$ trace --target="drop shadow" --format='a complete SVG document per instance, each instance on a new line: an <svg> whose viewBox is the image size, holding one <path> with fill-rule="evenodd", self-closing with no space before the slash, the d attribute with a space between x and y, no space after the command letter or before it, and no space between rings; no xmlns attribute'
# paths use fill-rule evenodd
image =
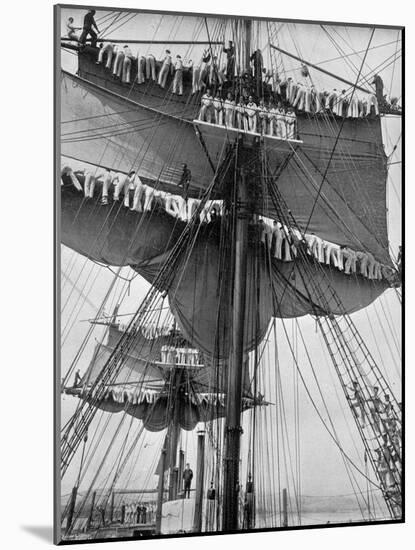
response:
<svg viewBox="0 0 415 550"><path fill-rule="evenodd" d="M21 528L23 530L46 542L53 543L53 526L48 526L22 525Z"/></svg>

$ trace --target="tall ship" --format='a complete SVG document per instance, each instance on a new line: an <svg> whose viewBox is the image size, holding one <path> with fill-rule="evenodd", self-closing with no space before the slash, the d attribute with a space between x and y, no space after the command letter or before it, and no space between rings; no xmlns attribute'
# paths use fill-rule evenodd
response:
<svg viewBox="0 0 415 550"><path fill-rule="evenodd" d="M62 352L60 465L62 482L59 503L61 540L152 537L175 534L247 531L326 523L402 521L402 422L399 317L402 279L401 252L391 249L388 232L388 180L401 136L390 138L401 118L400 98L385 94L383 82L399 62L401 30L364 27L365 49L353 49L353 28L218 16L181 16L119 11L98 11L91 16L100 31L97 40L61 31L61 70L58 76L61 168L58 202L62 251ZM308 502L302 490L314 477L336 488L339 469L351 490L329 510L325 494ZM329 42L341 73L331 71L304 49L303 39ZM326 465L307 458L304 448L317 449L319 437L327 455ZM58 27L71 15L71 10L57 8ZM381 62L368 70L375 49ZM337 466L330 472L330 457L336 455Z"/></svg>

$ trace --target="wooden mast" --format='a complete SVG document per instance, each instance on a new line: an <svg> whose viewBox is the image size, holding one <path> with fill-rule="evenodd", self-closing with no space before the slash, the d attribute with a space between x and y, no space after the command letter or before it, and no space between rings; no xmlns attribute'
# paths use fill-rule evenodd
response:
<svg viewBox="0 0 415 550"><path fill-rule="evenodd" d="M242 433L241 420L243 360L244 336L244 321L246 290L247 243L248 235L248 218L240 205L246 204L246 177L244 172L240 170L237 185L237 206L235 206L236 214L234 276L232 327L232 348L229 365L228 377L225 434L224 496L223 501L223 531L238 530L239 461L240 451L240 438Z"/></svg>
<svg viewBox="0 0 415 550"><path fill-rule="evenodd" d="M233 531L239 528L238 510L239 506L239 475L240 441L242 431L241 420L242 398L242 382L244 375L244 340L247 264L248 233L249 213L247 206L249 198L247 176L243 166L245 151L238 146L238 160L235 167L237 172L234 209L235 215L235 246L233 271L232 332L232 343L228 370L225 435L224 484L222 519L222 530L227 531ZM242 43L243 69L248 72L250 63L252 21L245 18L242 22Z"/></svg>
<svg viewBox="0 0 415 550"><path fill-rule="evenodd" d="M196 471L197 475L196 480L196 487L195 506L194 515L193 532L202 532L203 506L204 471L205 447L205 432L202 430L198 432L197 459L197 464Z"/></svg>
<svg viewBox="0 0 415 550"><path fill-rule="evenodd" d="M161 453L160 468L158 488L158 493L156 514L155 529L155 534L160 536L161 532L162 514L162 510L164 491L164 477L166 457L167 453L167 449L164 447Z"/></svg>
<svg viewBox="0 0 415 550"><path fill-rule="evenodd" d="M73 518L74 514L77 495L78 487L75 485L72 490L70 500L68 512L67 517L67 522L65 532L66 535L68 535L72 527Z"/></svg>

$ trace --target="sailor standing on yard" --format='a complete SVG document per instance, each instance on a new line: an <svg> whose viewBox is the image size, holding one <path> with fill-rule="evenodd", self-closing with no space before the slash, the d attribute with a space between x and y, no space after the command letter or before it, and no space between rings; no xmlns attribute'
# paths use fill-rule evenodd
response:
<svg viewBox="0 0 415 550"><path fill-rule="evenodd" d="M226 73L226 77L228 81L232 81L234 77L235 73L235 49L232 41L228 41L228 48L223 47L223 52L226 53L227 57Z"/></svg>
<svg viewBox="0 0 415 550"><path fill-rule="evenodd" d="M190 494L191 484L193 476L193 472L190 468L190 464L188 463L187 462L186 467L186 468L183 473L184 487L184 497L185 499L187 494L187 498L190 498Z"/></svg>
<svg viewBox="0 0 415 550"><path fill-rule="evenodd" d="M178 186L180 186L183 188L182 195L183 199L187 202L189 188L192 175L190 169L186 166L188 165L184 163L180 181L179 180Z"/></svg>
<svg viewBox="0 0 415 550"><path fill-rule="evenodd" d="M91 46L96 48L97 40L97 33L99 33L99 30L94 19L95 10L91 10L87 12L84 18L83 29L79 42L81 45L85 45L89 34L91 38ZM96 30L96 33L93 29L93 26Z"/></svg>

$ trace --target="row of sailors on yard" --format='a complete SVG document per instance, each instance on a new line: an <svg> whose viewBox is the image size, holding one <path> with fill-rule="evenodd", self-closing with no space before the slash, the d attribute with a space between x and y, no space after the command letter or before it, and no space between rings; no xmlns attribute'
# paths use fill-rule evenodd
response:
<svg viewBox="0 0 415 550"><path fill-rule="evenodd" d="M151 339L157 338L163 336L168 336L172 330L170 326L159 326L154 323L150 323L141 327L141 331L144 337Z"/></svg>
<svg viewBox="0 0 415 550"><path fill-rule="evenodd" d="M262 99L258 105L253 101L253 97L249 95L248 102L245 102L241 96L239 102L235 103L231 92L227 93L227 97L224 101L218 91L214 98L209 89L201 98L201 107L198 118L199 120L219 125L255 133L259 132L271 136L275 136L284 139L295 139L296 133L296 114L292 108L285 110L280 102L276 105L270 102L268 107Z"/></svg>
<svg viewBox="0 0 415 550"><path fill-rule="evenodd" d="M161 362L170 365L177 364L181 365L200 366L200 355L198 350L193 348L184 348L165 345L161 347Z"/></svg>
<svg viewBox="0 0 415 550"><path fill-rule="evenodd" d="M390 281L394 280L394 269L379 263L370 252L355 251L351 248L326 241L313 234L302 235L300 231L295 228L289 228L278 221L263 217L258 222L261 235L261 240L267 247L273 257L283 261L292 261L298 254L298 248L306 244L308 253L321 263L333 266L348 275L356 273L372 280L386 279ZM194 198L188 198L155 189L142 183L138 175L133 170L128 174L119 173L114 175L107 169L102 173L95 174L93 171L83 170L75 172L68 166L64 166L60 174L68 176L77 189L83 192L86 199L92 199L94 195L94 190L97 180L102 180L102 194L101 203L107 205L108 201L109 189L113 186L113 200L118 202L122 193L124 197L124 206L133 211L142 212L151 211L155 204L159 205L170 215L183 221L190 221L196 211L200 206L200 199ZM200 221L209 223L223 214L224 205L222 200L208 200L200 211ZM85 176L84 190L77 178L77 174Z"/></svg>
<svg viewBox="0 0 415 550"><path fill-rule="evenodd" d="M104 64L104 55L106 58L105 66L108 70L112 70L113 77L126 84L131 84L131 70L133 62L137 62L137 70L136 83L141 84L150 80L157 82L160 87L165 88L169 74L174 76L172 93L179 95L183 95L183 72L184 68L182 59L180 55L176 55L174 62L170 50L166 50L158 75L155 56L149 53L147 56L139 55L135 56L128 45L120 46L107 42L102 44L98 54L98 58L96 62L99 65Z"/></svg>
<svg viewBox="0 0 415 550"><path fill-rule="evenodd" d="M355 251L349 247L329 242L322 239L314 234L302 234L297 228L289 228L278 221L265 218L259 220L262 243L267 246L271 256L284 261L292 261L298 254L298 249L305 245L307 253L323 264L331 265L348 275L357 273L371 280L378 280L382 279L393 280L394 276L394 269L379 263L370 252Z"/></svg>
<svg viewBox="0 0 415 550"><path fill-rule="evenodd" d="M156 189L143 183L134 170L127 174L118 173L114 175L108 168L103 173L86 170L79 170L75 172L68 166L64 166L61 172L62 176L68 176L76 188L84 193L85 199L89 200L94 197L94 191L97 181L102 182L102 193L101 204L107 205L110 191L113 187L113 199L116 203L123 195L123 205L132 211L143 212L151 211L156 204L160 206L170 215L183 221L189 221L200 206L200 199L194 198L186 198ZM200 212L200 221L205 222L210 222L223 211L223 200L208 200ZM83 189L76 175L84 175L85 179Z"/></svg>
<svg viewBox="0 0 415 550"><path fill-rule="evenodd" d="M277 73L270 73L264 69L263 78L264 86L269 86L277 99L281 99L294 109L310 113L320 113L328 111L340 117L357 118L362 118L372 113L379 114L379 107L376 94L372 93L360 95L342 90L319 90L313 85L308 84L302 81L296 83L291 76L282 82ZM112 71L113 77L127 84L131 84L131 68L133 62L137 62L137 75L136 80L139 85L150 80L156 82L160 87L166 88L168 75L174 75L172 86L172 94L183 95L183 77L184 65L181 55L176 55L174 61L170 50L166 49L158 74L155 56L152 54L135 56L128 45L120 46L107 42L101 46L96 64L104 64L104 55L106 59L105 67ZM209 86L220 89L229 78L226 64L219 68L217 56L213 56L210 64L211 55L204 53L201 61L197 66L190 60L185 68L192 71L192 94L196 93Z"/></svg>
<svg viewBox="0 0 415 550"><path fill-rule="evenodd" d="M284 92L281 91L282 83L278 82L276 89L276 95L282 94L286 102L294 108L303 111L310 113L320 113L328 110L339 117L360 118L370 115L373 111L377 116L379 113L378 101L375 93L370 93L359 97L356 92L352 93L345 90L340 90L334 89L330 91L324 90L317 90L315 86L306 84L303 82L295 82L290 76L284 83Z"/></svg>
<svg viewBox="0 0 415 550"><path fill-rule="evenodd" d="M163 336L167 336L171 333L171 328L167 326L159 326L153 323L150 323L139 328L144 337L148 339L154 339ZM123 332L127 332L129 325L124 323L119 323L118 327L119 331Z"/></svg>
<svg viewBox="0 0 415 550"><path fill-rule="evenodd" d="M375 114L379 114L378 97L382 97L382 92L376 94L372 93L360 97L355 93L349 94L344 90L317 90L314 85L301 81L296 83L291 76L281 81L277 71L268 71L263 66L261 50L257 50L251 57L256 79L262 79L263 90L267 86L276 96L299 110L311 113L317 113L329 110L338 116L356 118L367 116L374 110ZM165 51L158 77L156 75L156 60L153 54L134 56L128 44L122 47L110 42L103 42L100 46L97 64L103 64L106 55L106 69L113 69L113 76L127 84L131 83L131 67L133 62L137 61L137 82L141 84L150 79L157 82L163 89L166 85L168 74L174 74L173 93L183 95L183 64L181 56L177 55L174 63L169 49ZM200 62L194 66L191 60L187 67L192 70L192 93L198 92L206 86L221 87L225 81L232 81L235 77L235 48L231 40L227 47L223 46L222 50L226 55L226 62L220 64L217 57L207 51L203 52ZM67 33L69 38L76 40L81 44L85 44L87 36L91 36L92 46L96 45L98 28L94 19L95 10L91 10L85 15L82 36L78 39L76 31L82 28L74 26L74 21L71 16L67 22ZM301 71L302 77L309 78L308 66L303 65Z"/></svg>

